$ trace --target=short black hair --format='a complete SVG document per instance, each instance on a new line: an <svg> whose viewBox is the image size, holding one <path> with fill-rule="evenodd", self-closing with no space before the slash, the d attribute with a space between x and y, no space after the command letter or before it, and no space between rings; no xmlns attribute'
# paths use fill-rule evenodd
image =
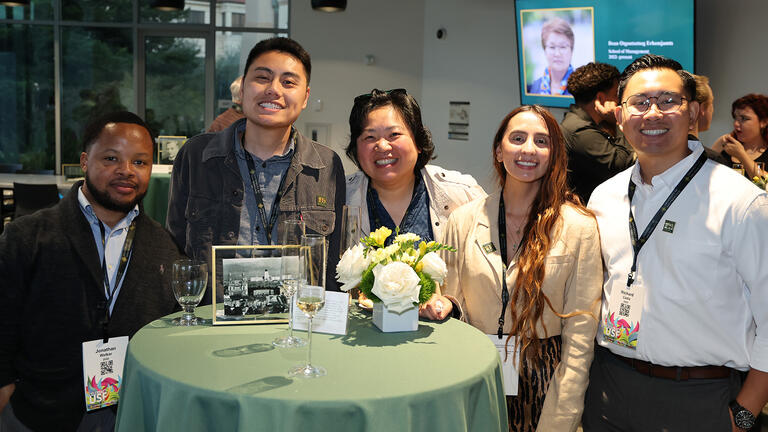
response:
<svg viewBox="0 0 768 432"><path fill-rule="evenodd" d="M306 72L307 85L310 81L311 71L311 59L309 54L299 43L292 39L283 37L272 37L274 38L265 39L257 43L250 51L246 61L243 76L244 80L250 66L256 58L267 52L274 51L286 53L294 57L302 63Z"/></svg>
<svg viewBox="0 0 768 432"><path fill-rule="evenodd" d="M661 56L652 54L645 54L628 65L622 73L619 83L618 91L618 95L620 102L622 98L624 90L630 78L639 71L650 69L669 69L674 71L681 77L686 95L689 101L693 101L697 98L696 87L696 82L692 74L684 70L681 64L675 60Z"/></svg>
<svg viewBox="0 0 768 432"><path fill-rule="evenodd" d="M608 92L618 80L620 76L618 69L614 66L609 64L597 62L591 62L574 70L567 80L567 91L574 97L576 105L584 105L593 101L596 97L598 92Z"/></svg>
<svg viewBox="0 0 768 432"><path fill-rule="evenodd" d="M357 140L360 136L371 111L386 106L392 106L399 114L412 133L416 147L419 152L414 170L417 171L424 167L430 160L434 159L433 155L435 148L431 138L431 132L423 125L420 107L416 100L403 89L384 91L374 88L370 93L356 97L349 117L350 135L350 141L345 150L347 156L360 168L357 151Z"/></svg>
<svg viewBox="0 0 768 432"><path fill-rule="evenodd" d="M117 111L108 113L98 117L87 124L83 131L83 152L87 152L101 133L108 123L122 123L135 124L140 126L147 130L152 140L154 150L155 145L155 135L145 121L135 114L128 111Z"/></svg>

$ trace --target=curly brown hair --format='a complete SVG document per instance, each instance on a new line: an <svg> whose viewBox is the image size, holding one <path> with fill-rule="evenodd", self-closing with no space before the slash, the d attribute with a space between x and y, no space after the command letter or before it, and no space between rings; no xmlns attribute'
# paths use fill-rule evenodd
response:
<svg viewBox="0 0 768 432"><path fill-rule="evenodd" d="M768 96L755 93L750 93L735 100L732 104L732 116L736 115L734 110L738 109L751 108L755 113L758 118L758 122L760 122L768 120ZM760 128L760 133L764 142L768 143L768 126Z"/></svg>
<svg viewBox="0 0 768 432"><path fill-rule="evenodd" d="M554 240L551 236L560 218L561 208L566 203L586 215L593 215L581 203L578 197L569 190L566 182L567 170L567 157L564 138L556 120L547 110L537 105L526 105L517 108L505 116L498 129L493 142L492 154L496 155L496 150L501 144L511 119L521 112L532 112L542 118L546 125L550 136L550 161L548 170L541 179L541 186L532 204L525 226L525 233L517 264L519 269L510 300L512 318L512 325L509 338L516 335L515 348L519 347L522 358L538 359L541 354L541 345L536 330L536 323L541 321L545 302L553 313L563 319L590 312L578 310L568 314L557 313L549 299L541 289L545 275L546 258ZM499 183L503 188L507 174L503 164L494 157L493 160Z"/></svg>

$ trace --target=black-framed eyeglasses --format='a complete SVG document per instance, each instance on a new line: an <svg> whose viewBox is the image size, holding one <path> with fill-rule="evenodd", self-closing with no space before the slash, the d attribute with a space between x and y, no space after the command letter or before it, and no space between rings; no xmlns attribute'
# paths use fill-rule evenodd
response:
<svg viewBox="0 0 768 432"><path fill-rule="evenodd" d="M666 92L656 96L648 96L641 94L630 96L627 100L622 103L626 108L630 115L641 115L647 112L651 106L655 104L659 112L666 114L677 112L681 107L684 101L688 99L676 93Z"/></svg>
<svg viewBox="0 0 768 432"><path fill-rule="evenodd" d="M373 95L372 93L363 94L358 96L354 98L354 104L365 102L370 99ZM383 91L383 93L389 95L393 95L400 94L407 95L407 90L403 88L398 88L394 89Z"/></svg>

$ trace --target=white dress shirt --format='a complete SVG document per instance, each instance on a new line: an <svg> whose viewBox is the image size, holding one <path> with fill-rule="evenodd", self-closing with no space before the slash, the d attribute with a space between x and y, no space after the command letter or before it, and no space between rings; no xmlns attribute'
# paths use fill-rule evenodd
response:
<svg viewBox="0 0 768 432"><path fill-rule="evenodd" d="M601 325L597 337L598 343L619 355L667 366L723 365L742 370L753 368L768 372L768 195L732 169L708 160L666 212L638 256L635 284L645 290L637 350L618 346L603 339L602 329L611 295L626 283L633 259L628 219L629 215L628 183L631 178L637 186L631 205L639 236L674 188L704 150L700 142L689 140L688 145L693 153L646 184L642 183L638 163L597 187L592 195L588 207L595 212L600 232L603 258L605 267ZM672 234L661 230L667 220L675 223Z"/></svg>
<svg viewBox="0 0 768 432"><path fill-rule="evenodd" d="M138 204L122 219L112 228L107 225L102 223L95 214L90 203L83 193L81 187L78 190L78 199L81 209L91 228L99 255L99 259L103 261L106 253L106 263L110 289L113 293L109 307L110 315L114 307L117 298L121 289L125 273L119 281L115 280L121 257L124 244L127 237L128 229L133 220L139 213L139 209ZM104 238L104 246L102 243L101 225L105 228ZM109 293L105 292L105 299ZM129 256L128 264L131 262Z"/></svg>

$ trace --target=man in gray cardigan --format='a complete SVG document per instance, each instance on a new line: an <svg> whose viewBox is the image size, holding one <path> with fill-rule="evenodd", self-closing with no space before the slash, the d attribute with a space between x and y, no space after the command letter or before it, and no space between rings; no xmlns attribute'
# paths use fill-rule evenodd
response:
<svg viewBox="0 0 768 432"><path fill-rule="evenodd" d="M143 213L139 205L148 188L153 154L153 139L146 124L133 113L121 112L106 115L86 127L80 163L85 175L56 206L18 219L9 224L0 238L0 431L96 429L110 430L114 424L114 406L86 413L82 353L87 342L132 335L147 323L178 309L170 288L171 264L181 256L167 231Z"/></svg>

